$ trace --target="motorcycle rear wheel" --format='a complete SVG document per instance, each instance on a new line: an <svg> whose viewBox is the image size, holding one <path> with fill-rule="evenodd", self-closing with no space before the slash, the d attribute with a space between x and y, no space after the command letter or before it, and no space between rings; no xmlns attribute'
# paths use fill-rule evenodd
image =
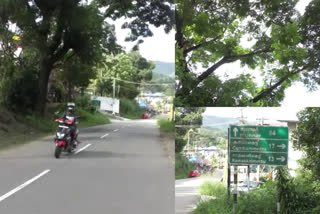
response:
<svg viewBox="0 0 320 214"><path fill-rule="evenodd" d="M57 160L60 156L62 151L62 147L58 146L56 146L54 155L56 159L57 157Z"/></svg>

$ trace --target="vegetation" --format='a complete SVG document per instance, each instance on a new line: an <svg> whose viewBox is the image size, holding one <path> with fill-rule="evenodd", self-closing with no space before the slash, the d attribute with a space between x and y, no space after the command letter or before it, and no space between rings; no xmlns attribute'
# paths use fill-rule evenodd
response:
<svg viewBox="0 0 320 214"><path fill-rule="evenodd" d="M7 99L5 89L10 88L20 90L10 86L25 76L23 72L32 72L33 79L32 83L21 82L25 84L32 84L32 89L37 88L37 97L30 96L31 102L26 102L28 107L32 103L31 111L36 110L38 115L44 116L47 99L47 91L52 90L49 86L49 78L58 75L59 83L54 85L55 90L60 90L63 85L67 90L67 97L71 98L71 91L76 88L83 92L84 88L88 86L89 80L96 75L96 70L107 55L120 53L121 49L117 44L113 26L104 20L110 19L115 20L125 16L129 21L123 24L123 28L130 29L127 41L138 41L137 45L144 41L140 38L153 35L148 25L160 26L164 24L166 33L173 29L173 10L171 6L174 1L152 1L148 0L134 1L115 1L95 0L91 1L69 0L62 1L58 0L49 1L41 0L34 1L26 0L5 0L0 2L0 39L1 43L0 54L0 88L1 102L9 107L14 102ZM9 93L17 100L25 98L22 93ZM24 51L18 55L14 54L17 45L21 45ZM7 84L5 80L11 80ZM14 24L16 29L12 30Z"/></svg>
<svg viewBox="0 0 320 214"><path fill-rule="evenodd" d="M178 125L201 125L202 123L202 114L205 110L205 108L198 108L187 107L183 108L176 108L175 124ZM183 127L181 128L176 128L175 152L178 153L182 151L184 147L187 143L187 134L190 129L191 131L191 127Z"/></svg>
<svg viewBox="0 0 320 214"><path fill-rule="evenodd" d="M152 77L152 71L155 67L154 63L148 61L140 55L139 51L132 51L129 53L121 53L117 55L110 55L105 58L101 66L97 70L98 74L92 85L97 93L102 96L113 96L113 78L116 78L116 96L122 98L134 99L140 92L139 87L140 87L137 83L141 83L146 81L150 81ZM124 81L119 81L119 79L124 80ZM129 81L134 83L124 82Z"/></svg>
<svg viewBox="0 0 320 214"><path fill-rule="evenodd" d="M141 119L142 114L144 114L146 109L139 107L138 103L134 100L132 100L125 98L121 98L120 101L120 115L127 118L132 119Z"/></svg>
<svg viewBox="0 0 320 214"><path fill-rule="evenodd" d="M190 171L194 170L195 166L195 164L189 161L183 154L179 153L175 153L175 179L179 179L188 178L189 176Z"/></svg>
<svg viewBox="0 0 320 214"><path fill-rule="evenodd" d="M319 67L320 43L318 39L320 34L319 25L319 17L320 1L312 0L306 8L305 14L301 15L295 8L299 1L295 0L263 1L234 0L228 1L221 0L207 1L176 0L176 79L179 83L176 88L176 106L279 106L284 97L285 89L289 88L295 81L301 81L312 91L319 82ZM229 72L223 78L218 72L221 66L239 63L246 70L260 74L263 80L262 84L256 82L253 76L247 72L231 78Z"/></svg>
<svg viewBox="0 0 320 214"><path fill-rule="evenodd" d="M175 130L175 126L174 121L171 121L167 119L159 119L157 122L158 126L159 126L161 131L166 132L174 132Z"/></svg>

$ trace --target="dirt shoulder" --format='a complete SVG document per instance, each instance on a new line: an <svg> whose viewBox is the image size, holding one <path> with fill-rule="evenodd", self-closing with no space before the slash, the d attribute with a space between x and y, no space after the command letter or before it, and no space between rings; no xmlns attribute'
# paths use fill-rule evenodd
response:
<svg viewBox="0 0 320 214"><path fill-rule="evenodd" d="M160 136L161 144L167 155L170 161L174 167L175 157L175 134L173 133L169 133L160 131Z"/></svg>

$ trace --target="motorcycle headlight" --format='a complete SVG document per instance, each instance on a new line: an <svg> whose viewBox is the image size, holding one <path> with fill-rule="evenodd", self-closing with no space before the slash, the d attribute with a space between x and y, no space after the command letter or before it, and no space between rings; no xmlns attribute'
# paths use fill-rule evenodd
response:
<svg viewBox="0 0 320 214"><path fill-rule="evenodd" d="M66 135L63 133L57 133L57 137L60 138L62 138Z"/></svg>

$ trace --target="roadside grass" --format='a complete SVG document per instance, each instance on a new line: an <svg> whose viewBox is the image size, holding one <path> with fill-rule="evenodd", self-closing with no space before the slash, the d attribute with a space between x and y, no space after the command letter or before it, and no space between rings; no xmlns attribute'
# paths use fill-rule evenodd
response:
<svg viewBox="0 0 320 214"><path fill-rule="evenodd" d="M91 113L86 111L82 109L77 109L79 110L76 110L77 115L81 117L80 120L78 127L80 128L84 128L92 126L108 124L111 123L111 122L108 116L105 115L98 112L96 113Z"/></svg>
<svg viewBox="0 0 320 214"><path fill-rule="evenodd" d="M266 183L264 187L254 190L249 193L238 194L237 210L236 214L254 214L258 213L265 214L271 214L276 213L276 200L277 196L276 191L276 187L274 182L271 181ZM233 209L232 194L228 197L226 185L218 182L207 182L200 186L200 194L203 195L213 196L216 198L211 200L200 202L197 207L192 214L221 214L231 214Z"/></svg>
<svg viewBox="0 0 320 214"><path fill-rule="evenodd" d="M200 191L201 195L206 195L215 197L215 199L207 200L209 201L200 202L197 207L194 211L193 214L231 214L232 212L232 195L229 199L228 197L227 190L225 186L221 183L215 182L216 183L209 182L207 182L200 186Z"/></svg>
<svg viewBox="0 0 320 214"><path fill-rule="evenodd" d="M189 176L190 171L194 170L195 164L189 161L183 154L179 153L175 153L175 179L179 179L188 178Z"/></svg>
<svg viewBox="0 0 320 214"><path fill-rule="evenodd" d="M6 126L6 132L0 135L0 150L3 150L30 142L49 135L54 134L57 129L58 124L54 120L62 116L62 110L57 114L53 113L61 109L60 105L50 109L48 113L44 118L40 118L34 115L16 115L16 119ZM84 128L98 125L102 125L111 123L109 117L100 113L91 113L78 107L76 114L81 117L78 128ZM12 113L6 112L10 115Z"/></svg>
<svg viewBox="0 0 320 214"><path fill-rule="evenodd" d="M158 119L157 123L160 128L161 131L166 132L174 132L175 130L175 126L174 121L170 121L167 119Z"/></svg>

